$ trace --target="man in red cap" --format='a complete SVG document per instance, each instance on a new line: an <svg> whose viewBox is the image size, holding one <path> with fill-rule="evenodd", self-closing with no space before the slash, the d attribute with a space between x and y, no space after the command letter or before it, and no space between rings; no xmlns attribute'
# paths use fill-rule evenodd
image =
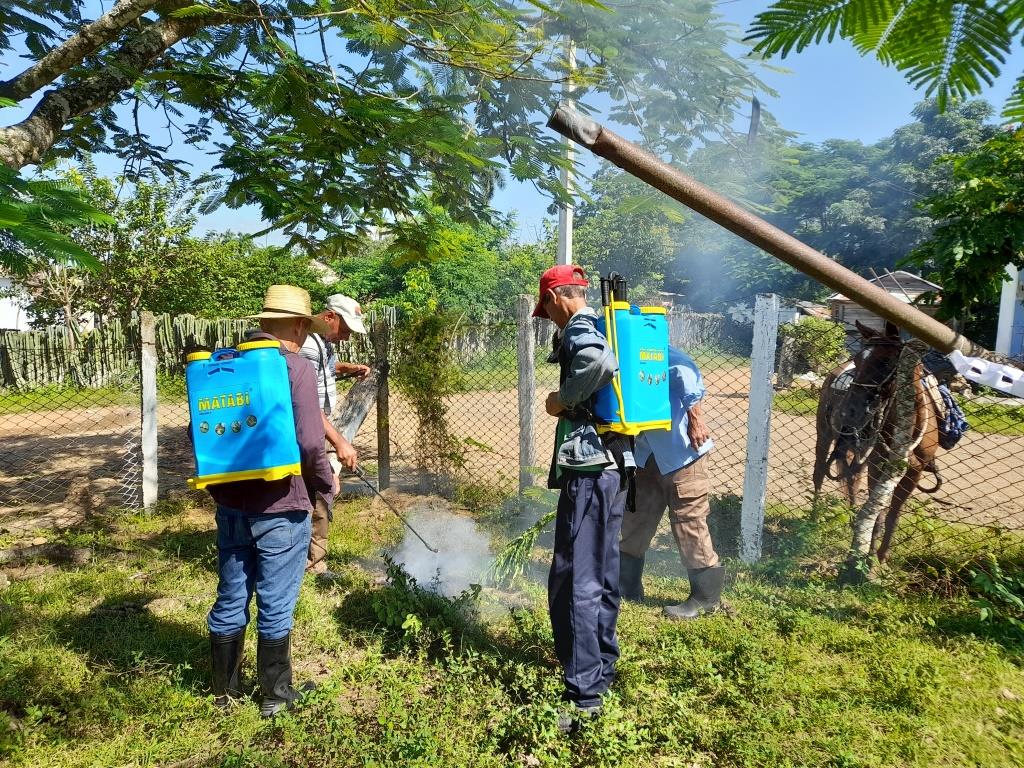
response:
<svg viewBox="0 0 1024 768"><path fill-rule="evenodd" d="M619 610L619 558L618 539L626 503L628 475L634 469L631 438L615 433L598 434L593 413L594 395L611 381L619 366L605 336L596 328L597 313L586 304L587 277L579 266L561 264L546 271L540 278L540 297L533 316L550 318L561 330L558 358L560 369L560 388L547 396L546 412L559 418L547 487L560 489L556 523L554 550L548 585L549 611L557 655L563 668L567 700L573 704L576 711L560 716L559 727L565 733L575 733L581 719L599 715L602 697L613 681L619 652L616 635L616 623Z"/></svg>

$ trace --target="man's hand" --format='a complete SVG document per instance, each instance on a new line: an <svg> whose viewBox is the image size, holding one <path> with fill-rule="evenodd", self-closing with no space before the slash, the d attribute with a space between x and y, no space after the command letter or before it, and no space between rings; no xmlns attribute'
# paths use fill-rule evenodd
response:
<svg viewBox="0 0 1024 768"><path fill-rule="evenodd" d="M698 449L706 442L710 439L711 435L703 419L703 415L699 403L688 409L688 426L687 430L690 441L693 446Z"/></svg>
<svg viewBox="0 0 1024 768"><path fill-rule="evenodd" d="M355 378L359 380L366 380L372 373L372 368L367 365L344 362L338 362L336 366L336 375L348 378Z"/></svg>
<svg viewBox="0 0 1024 768"><path fill-rule="evenodd" d="M333 496L339 496L341 487L340 476L339 474L333 474Z"/></svg>
<svg viewBox="0 0 1024 768"><path fill-rule="evenodd" d="M566 410L560 399L559 392L557 391L551 391L546 399L545 408L547 413L552 416L557 416Z"/></svg>
<svg viewBox="0 0 1024 768"><path fill-rule="evenodd" d="M340 438L335 446L337 453L338 459L343 466L350 471L354 472L356 467L358 458L357 453L351 444L343 438Z"/></svg>

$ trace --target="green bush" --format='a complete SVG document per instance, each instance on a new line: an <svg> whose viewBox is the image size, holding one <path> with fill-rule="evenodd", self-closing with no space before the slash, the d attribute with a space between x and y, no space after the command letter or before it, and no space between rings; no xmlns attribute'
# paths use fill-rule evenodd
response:
<svg viewBox="0 0 1024 768"><path fill-rule="evenodd" d="M780 329L781 339L791 338L794 342L794 354L805 362L810 370L823 376L849 356L845 346L846 338L845 330L840 324L820 318L806 317L800 323L783 325Z"/></svg>

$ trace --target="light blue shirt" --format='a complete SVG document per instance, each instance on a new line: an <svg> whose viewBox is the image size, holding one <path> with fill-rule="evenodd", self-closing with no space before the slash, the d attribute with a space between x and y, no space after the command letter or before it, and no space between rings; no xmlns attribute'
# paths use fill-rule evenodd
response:
<svg viewBox="0 0 1024 768"><path fill-rule="evenodd" d="M688 433L688 410L700 401L706 392L700 371L691 357L683 351L669 346L669 376L672 426L671 430L650 430L642 432L637 436L635 444L635 459L638 467L645 467L652 453L661 475L666 475L690 464L713 449L713 442L709 439L698 450L692 445Z"/></svg>

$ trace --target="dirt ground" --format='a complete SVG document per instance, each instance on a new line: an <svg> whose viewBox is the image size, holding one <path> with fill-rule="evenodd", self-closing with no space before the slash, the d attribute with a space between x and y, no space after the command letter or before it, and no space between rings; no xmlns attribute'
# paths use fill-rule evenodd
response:
<svg viewBox="0 0 1024 768"><path fill-rule="evenodd" d="M138 493L138 412L132 407L110 406L0 416L0 530L74 526L99 506L124 505ZM938 462L945 484L935 495L917 494L942 519L1024 531L1024 438L971 432L950 452L940 452ZM519 464L518 395L515 390L463 392L448 401L450 431L464 442L467 478L480 484L515 487ZM705 371L707 391L704 410L717 447L709 458L713 494L741 496L745 458L749 371L743 368ZM768 500L794 506L806 506L810 497L815 435L813 417L774 413L769 462ZM193 466L185 431L187 408L182 404L170 404L159 407L159 464L162 493L182 491ZM416 418L398 393L392 393L390 415L393 476L397 485L416 474ZM546 471L552 445L555 420L543 413L544 389L538 388L535 412L534 464ZM355 440L363 461L377 460L376 415L372 410ZM826 480L826 492L838 492L837 486Z"/></svg>

